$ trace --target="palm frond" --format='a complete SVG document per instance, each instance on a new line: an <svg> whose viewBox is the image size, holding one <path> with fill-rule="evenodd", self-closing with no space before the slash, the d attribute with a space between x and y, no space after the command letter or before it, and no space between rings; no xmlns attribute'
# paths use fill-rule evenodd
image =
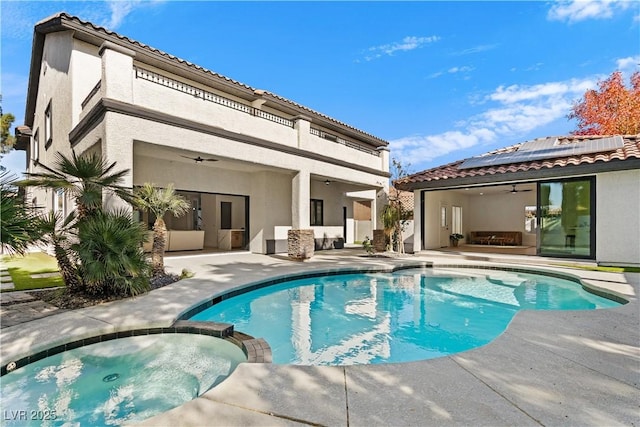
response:
<svg viewBox="0 0 640 427"><path fill-rule="evenodd" d="M25 204L23 200L15 189L15 176L5 171L0 176L0 243L4 252L24 254L30 245L38 242L42 236L42 232L38 225L37 218L37 214L35 210Z"/></svg>

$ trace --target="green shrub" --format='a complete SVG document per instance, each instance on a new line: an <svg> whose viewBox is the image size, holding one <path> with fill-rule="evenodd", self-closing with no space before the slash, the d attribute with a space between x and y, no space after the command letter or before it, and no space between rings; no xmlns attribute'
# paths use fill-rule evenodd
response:
<svg viewBox="0 0 640 427"><path fill-rule="evenodd" d="M145 238L146 230L143 224L133 220L131 214L125 211L111 212L96 211L78 223L78 243L73 246L78 255L81 264L80 271L85 283L87 291L91 294L132 296L148 291L150 287L149 280L150 270L142 249L142 244Z"/></svg>

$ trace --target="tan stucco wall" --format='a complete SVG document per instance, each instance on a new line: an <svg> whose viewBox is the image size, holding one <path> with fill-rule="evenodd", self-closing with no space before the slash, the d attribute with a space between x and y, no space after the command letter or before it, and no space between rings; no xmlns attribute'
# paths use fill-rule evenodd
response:
<svg viewBox="0 0 640 427"><path fill-rule="evenodd" d="M266 240L275 239L275 226L291 226L292 175L288 174L271 172L260 172L255 174L252 183L250 205L250 224L251 230L250 251L262 253L266 252Z"/></svg>
<svg viewBox="0 0 640 427"><path fill-rule="evenodd" d="M72 95L72 101L70 105L72 117L72 126L77 125L82 115L83 110L82 103L101 78L101 60L98 54L98 47L89 44L73 38L73 49L71 57ZM84 109L85 112L89 110L92 105L86 105ZM94 95L94 103L99 97Z"/></svg>
<svg viewBox="0 0 640 427"><path fill-rule="evenodd" d="M640 265L640 170L635 170L603 173L596 176L596 257L598 262L610 264L627 264Z"/></svg>
<svg viewBox="0 0 640 427"><path fill-rule="evenodd" d="M36 100L35 114L32 130L33 134L39 133L39 163L50 166L54 165L58 151L68 156L72 153L68 141L68 133L72 125L71 107L73 100L73 93L70 76L73 43L72 32L66 31L50 34L45 40L43 51L43 59L40 69L40 85ZM53 191L30 188L28 195L29 200L35 199L37 205L47 211L53 209ZM52 145L45 150L45 120L44 113L50 101L52 108ZM43 168L35 166L31 162L26 172L44 172ZM30 146L28 156L33 159L33 153Z"/></svg>
<svg viewBox="0 0 640 427"><path fill-rule="evenodd" d="M468 197L460 194L449 191L438 191L436 192L427 192L424 197L425 203L423 208L425 213L425 237L424 235L425 247L421 249L429 249L438 248L448 244L448 236L451 231L449 224L449 231L444 231L441 237L440 224L440 206L442 202L448 206L449 223L451 216L451 206L461 206L463 213L463 234L467 234L471 230L468 224L470 215ZM414 199L414 204L419 202L419 196ZM419 239L414 239L415 244Z"/></svg>

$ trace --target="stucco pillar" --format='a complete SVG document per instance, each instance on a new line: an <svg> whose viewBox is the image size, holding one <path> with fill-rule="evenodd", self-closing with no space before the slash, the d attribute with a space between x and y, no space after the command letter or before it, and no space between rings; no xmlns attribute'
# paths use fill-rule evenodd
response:
<svg viewBox="0 0 640 427"><path fill-rule="evenodd" d="M109 164L115 162L116 164L112 172L124 170L129 170L128 174L124 175L119 185L131 190L133 187L133 142L127 131L128 126L124 125L122 116L112 112L106 112L104 122L104 138L101 145L102 151L102 158L106 160ZM121 209L132 210L131 205L120 198L107 192L103 193L103 204L106 209Z"/></svg>
<svg viewBox="0 0 640 427"><path fill-rule="evenodd" d="M422 240L421 232L422 228L422 212L421 195L421 191L417 190L414 193L414 204L413 209L414 227L413 250L415 254L422 250L421 244Z"/></svg>
<svg viewBox="0 0 640 427"><path fill-rule="evenodd" d="M134 51L106 41L100 47L99 52L101 59L101 89L102 97L129 103L133 101L133 59L135 55ZM122 122L127 120L119 114L107 112L104 119L104 136L101 142L102 156L109 164L116 162L115 171L128 169L129 173L122 179L121 186L132 189L133 183L133 142L127 130L129 126ZM106 193L102 196L105 209L117 209L124 208L130 210L131 206L118 197Z"/></svg>
<svg viewBox="0 0 640 427"><path fill-rule="evenodd" d="M305 146L305 142L310 138L310 130L311 118L301 115L299 115L293 118L294 122L294 128L297 132L297 136L298 148L302 148Z"/></svg>
<svg viewBox="0 0 640 427"><path fill-rule="evenodd" d="M385 172L389 172L390 170L390 165L389 148L385 146L386 147L378 147L377 150L379 151L381 164L381 170Z"/></svg>
<svg viewBox="0 0 640 427"><path fill-rule="evenodd" d="M292 229L308 229L310 226L310 171L302 170L295 174L292 180L292 203L291 207L292 211Z"/></svg>
<svg viewBox="0 0 640 427"><path fill-rule="evenodd" d="M134 51L120 46L110 42L105 41L100 47L99 52L102 61L101 68L101 86L102 96L106 98L115 99L127 102L132 102L133 96L133 58L136 56Z"/></svg>
<svg viewBox="0 0 640 427"><path fill-rule="evenodd" d="M376 191L376 197L371 200L371 225L373 231L377 228L378 219L379 215L378 208L378 199L382 196L381 191Z"/></svg>
<svg viewBox="0 0 640 427"><path fill-rule="evenodd" d="M266 103L266 99L264 97L265 92L264 90L257 89L253 91L255 92L254 93L258 98L252 101L251 103L252 107L253 107L259 110L261 109L264 103Z"/></svg>

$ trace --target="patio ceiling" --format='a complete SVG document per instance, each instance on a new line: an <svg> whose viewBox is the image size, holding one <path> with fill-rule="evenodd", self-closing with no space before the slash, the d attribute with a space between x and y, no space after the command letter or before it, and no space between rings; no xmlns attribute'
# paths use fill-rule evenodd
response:
<svg viewBox="0 0 640 427"><path fill-rule="evenodd" d="M148 157L156 159L161 159L178 163L195 165L199 168L210 168L230 170L242 172L284 171L281 169L265 165L228 159L219 155L187 150L183 150L139 141L135 141L134 150L134 156ZM218 161L208 161L196 162L194 159L198 157L205 159L215 159Z"/></svg>
<svg viewBox="0 0 640 427"><path fill-rule="evenodd" d="M434 191L450 191L471 196L475 196L497 194L510 194L513 188L513 184L515 184L517 192L520 192L524 190L528 190L535 194L536 187L536 183L532 182L525 183L513 183L504 185L482 186L471 186L448 189L439 189Z"/></svg>

